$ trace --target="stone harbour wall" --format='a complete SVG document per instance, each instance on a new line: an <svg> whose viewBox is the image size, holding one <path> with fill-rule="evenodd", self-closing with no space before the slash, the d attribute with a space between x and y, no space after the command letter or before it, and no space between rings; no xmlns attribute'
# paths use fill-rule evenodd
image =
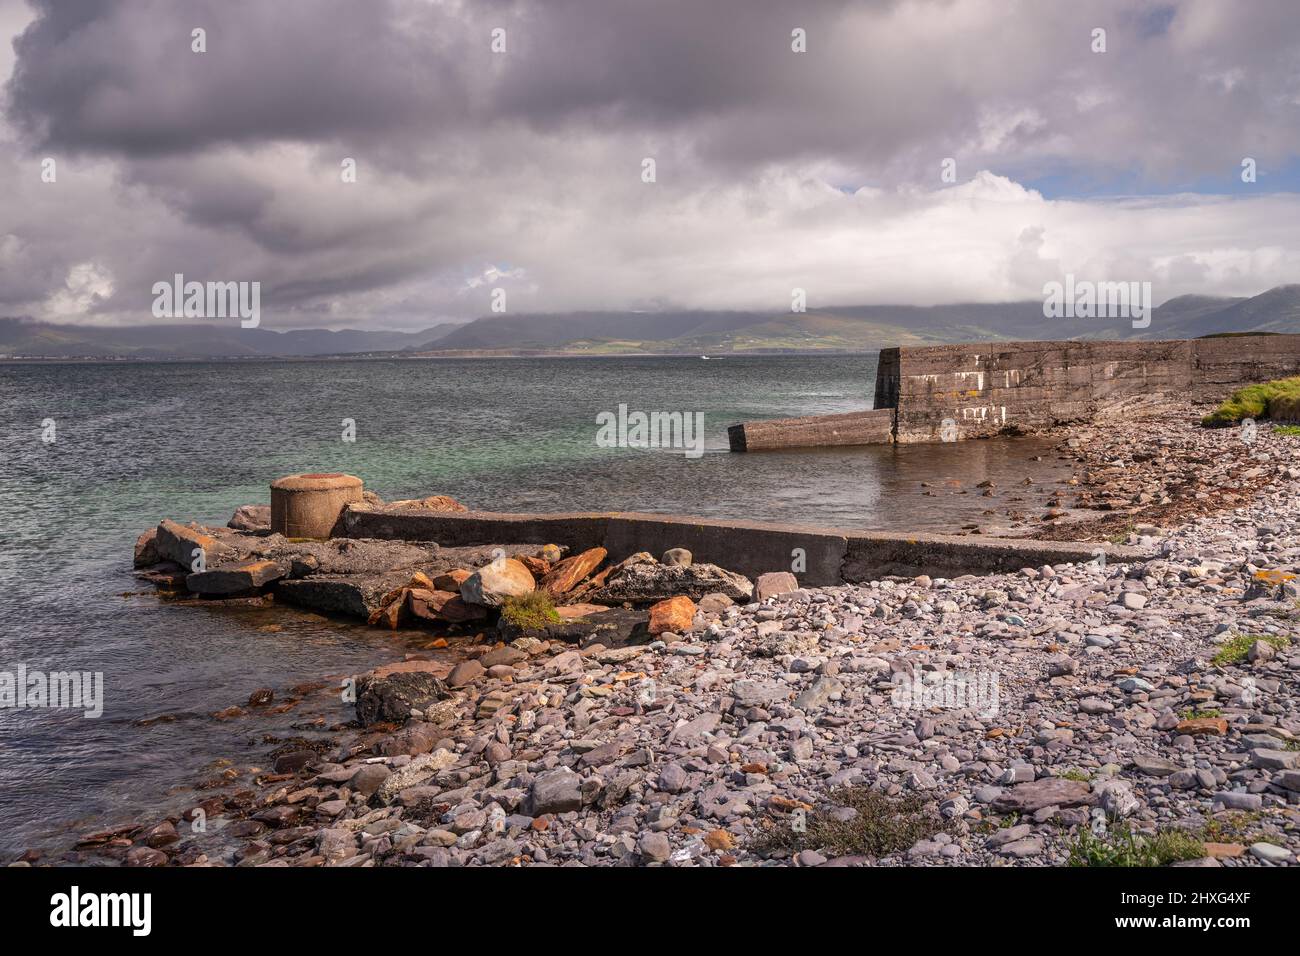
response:
<svg viewBox="0 0 1300 956"><path fill-rule="evenodd" d="M1124 415L1137 408L1168 399L1218 401L1243 385L1300 374L1300 335L1247 335L1216 338L1132 342L1086 341L993 342L884 349L881 353L875 386L875 409L869 412L747 423L729 429L732 451L896 442L919 442L981 438Z"/></svg>

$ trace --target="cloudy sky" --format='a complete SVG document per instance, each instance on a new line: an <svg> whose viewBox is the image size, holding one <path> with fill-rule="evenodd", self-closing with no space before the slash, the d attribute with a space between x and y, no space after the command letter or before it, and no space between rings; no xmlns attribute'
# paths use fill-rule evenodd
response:
<svg viewBox="0 0 1300 956"><path fill-rule="evenodd" d="M1244 295L1300 280L1300 20L1294 0L1075 0L807 0L524 0L0 0L0 77L6 78L0 133L0 314L69 322L150 322L151 285L181 272L187 279L262 282L263 326L415 328L488 314L492 289L505 288L510 312L592 309L729 308L788 310L792 287L806 288L809 306L1040 299L1044 282L1062 277L1152 281L1156 301L1189 292ZM194 28L206 30L206 53L192 52ZM356 160L356 183L342 182L342 162ZM1256 182L1241 181L1244 159L1255 160ZM56 182L41 181L45 159L55 160ZM807 52L793 51L793 30L804 30ZM1105 29L1105 52L1094 52L1094 30ZM495 29L504 29L505 52L492 50ZM643 181L645 159L655 160L655 182Z"/></svg>

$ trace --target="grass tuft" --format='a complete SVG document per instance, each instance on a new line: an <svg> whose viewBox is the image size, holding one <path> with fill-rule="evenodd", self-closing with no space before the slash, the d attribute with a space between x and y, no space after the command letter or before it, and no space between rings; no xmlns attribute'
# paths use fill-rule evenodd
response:
<svg viewBox="0 0 1300 956"><path fill-rule="evenodd" d="M501 609L501 617L506 623L525 630L542 628L548 624L562 623L562 619L556 610L554 603L548 593L542 590L535 590L520 598L506 598Z"/></svg>
<svg viewBox="0 0 1300 956"><path fill-rule="evenodd" d="M805 849L823 850L833 856L856 855L882 857L903 852L919 841L950 830L952 823L943 819L934 805L917 796L890 797L877 790L860 786L841 788L828 794L826 805L806 812L803 831L795 831L790 819L771 817L761 823L762 828L751 840L749 846L752 851L769 856L786 856ZM857 811L849 820L838 820L832 815L835 810L845 808Z"/></svg>
<svg viewBox="0 0 1300 956"><path fill-rule="evenodd" d="M1300 400L1300 376L1249 385L1234 392L1213 412L1202 419L1202 425L1209 427L1223 427L1239 423L1245 418L1259 419L1267 417L1270 402L1280 399Z"/></svg>
<svg viewBox="0 0 1300 956"><path fill-rule="evenodd" d="M1212 665L1223 667L1238 664L1246 660L1250 649L1256 641L1263 641L1279 649L1290 645L1290 638L1283 635L1253 634L1245 634L1236 636L1225 642L1211 660Z"/></svg>
<svg viewBox="0 0 1300 956"><path fill-rule="evenodd" d="M1206 855L1205 847L1195 834L1184 830L1159 830L1153 834L1136 833L1127 823L1116 823L1106 835L1098 836L1085 826L1069 845L1069 865L1077 867L1146 867L1165 866L1175 862L1200 858Z"/></svg>

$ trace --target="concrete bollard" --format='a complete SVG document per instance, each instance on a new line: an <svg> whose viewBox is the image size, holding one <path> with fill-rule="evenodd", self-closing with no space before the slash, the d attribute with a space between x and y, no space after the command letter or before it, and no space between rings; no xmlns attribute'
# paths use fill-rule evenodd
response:
<svg viewBox="0 0 1300 956"><path fill-rule="evenodd" d="M331 536L347 503L362 501L363 481L357 477L340 473L312 473L286 476L271 483L271 531L292 538L310 538L325 539Z"/></svg>

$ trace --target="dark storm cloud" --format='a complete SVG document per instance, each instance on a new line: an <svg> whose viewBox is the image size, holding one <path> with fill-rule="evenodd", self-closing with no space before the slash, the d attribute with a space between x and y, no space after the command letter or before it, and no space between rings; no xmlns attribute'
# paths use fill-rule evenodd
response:
<svg viewBox="0 0 1300 956"><path fill-rule="evenodd" d="M18 31L7 92L8 143L0 134L0 172L15 184L0 215L0 307L42 311L47 299L119 319L140 308L150 283L183 268L223 277L257 277L266 284L273 323L355 320L407 324L485 311L484 275L510 288L513 309L617 308L640 304L743 308L787 298L791 283L818 288L821 301L983 299L1031 294L1042 270L1074 262L1162 270L1185 291L1251 290L1292 269L1296 244L1281 223L1288 206L1197 205L1203 236L1163 204L1052 203L1016 184L1052 175L1086 183L1132 182L1168 190L1209 178L1230 181L1244 156L1258 156L1266 176L1300 156L1300 23L1289 0L1053 3L1036 0L720 0L464 2L457 0L110 0L88 3L0 0L0 27ZM62 163L58 187L42 185L32 171L46 155ZM938 182L944 158L957 160L958 186ZM357 159L358 184L340 184L342 159ZM639 181L643 157L658 161L656 185ZM207 53L190 52L192 28L207 29ZM488 48L494 27L506 28L506 54ZM1106 28L1108 52L1092 53L1091 31ZM791 52L792 29L806 30L808 53ZM927 253L900 256L900 242Z"/></svg>

